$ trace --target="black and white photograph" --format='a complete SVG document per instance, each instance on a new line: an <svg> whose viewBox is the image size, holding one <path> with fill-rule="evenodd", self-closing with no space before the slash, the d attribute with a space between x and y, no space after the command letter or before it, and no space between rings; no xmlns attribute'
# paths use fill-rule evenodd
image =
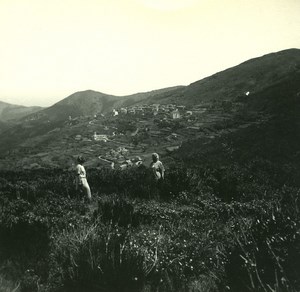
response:
<svg viewBox="0 0 300 292"><path fill-rule="evenodd" d="M300 0L0 0L0 292L300 292Z"/></svg>

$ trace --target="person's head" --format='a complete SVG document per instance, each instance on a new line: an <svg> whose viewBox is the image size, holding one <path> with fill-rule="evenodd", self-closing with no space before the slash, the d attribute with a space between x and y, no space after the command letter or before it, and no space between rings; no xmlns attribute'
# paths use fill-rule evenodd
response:
<svg viewBox="0 0 300 292"><path fill-rule="evenodd" d="M85 161L85 160L80 154L77 158L77 162L80 164L84 163Z"/></svg>
<svg viewBox="0 0 300 292"><path fill-rule="evenodd" d="M159 155L157 153L153 153L152 156L152 158L153 162L157 162L159 159Z"/></svg>

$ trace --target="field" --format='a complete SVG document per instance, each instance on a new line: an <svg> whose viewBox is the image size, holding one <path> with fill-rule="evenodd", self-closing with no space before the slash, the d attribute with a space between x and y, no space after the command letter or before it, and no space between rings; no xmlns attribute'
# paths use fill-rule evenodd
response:
<svg viewBox="0 0 300 292"><path fill-rule="evenodd" d="M299 189L293 186L279 185L275 177L279 174L276 166L261 160L254 160L247 165L233 165L225 167L181 167L168 169L164 183L158 184L152 180L152 174L146 167L134 168L123 171L104 169L88 169L88 178L93 194L93 202L88 204L81 193L76 191L73 172L58 170L31 170L1 173L0 258L0 272L3 285L2 291L42 291L46 292L59 291L258 291L300 291L300 273Z"/></svg>

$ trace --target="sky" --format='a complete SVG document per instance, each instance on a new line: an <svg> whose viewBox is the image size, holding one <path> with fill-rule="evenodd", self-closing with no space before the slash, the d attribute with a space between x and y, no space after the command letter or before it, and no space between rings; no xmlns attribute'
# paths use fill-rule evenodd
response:
<svg viewBox="0 0 300 292"><path fill-rule="evenodd" d="M179 85L186 85L241 63L249 59L290 48L300 48L300 0L72 0L0 0L0 101L29 106L49 106L76 92L90 89L109 94L121 96Z"/></svg>

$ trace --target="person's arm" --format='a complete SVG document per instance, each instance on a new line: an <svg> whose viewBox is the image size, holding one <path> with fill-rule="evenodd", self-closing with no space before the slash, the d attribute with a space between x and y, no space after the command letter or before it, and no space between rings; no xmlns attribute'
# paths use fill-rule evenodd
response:
<svg viewBox="0 0 300 292"><path fill-rule="evenodd" d="M80 165L77 165L76 168L76 174L77 176L80 175Z"/></svg>
<svg viewBox="0 0 300 292"><path fill-rule="evenodd" d="M162 163L160 163L161 176L163 180L164 179L164 175L165 169Z"/></svg>
<svg viewBox="0 0 300 292"><path fill-rule="evenodd" d="M76 181L76 190L78 190L78 188L80 181L80 176L81 172L80 165L77 165L76 168L76 179L75 177Z"/></svg>

